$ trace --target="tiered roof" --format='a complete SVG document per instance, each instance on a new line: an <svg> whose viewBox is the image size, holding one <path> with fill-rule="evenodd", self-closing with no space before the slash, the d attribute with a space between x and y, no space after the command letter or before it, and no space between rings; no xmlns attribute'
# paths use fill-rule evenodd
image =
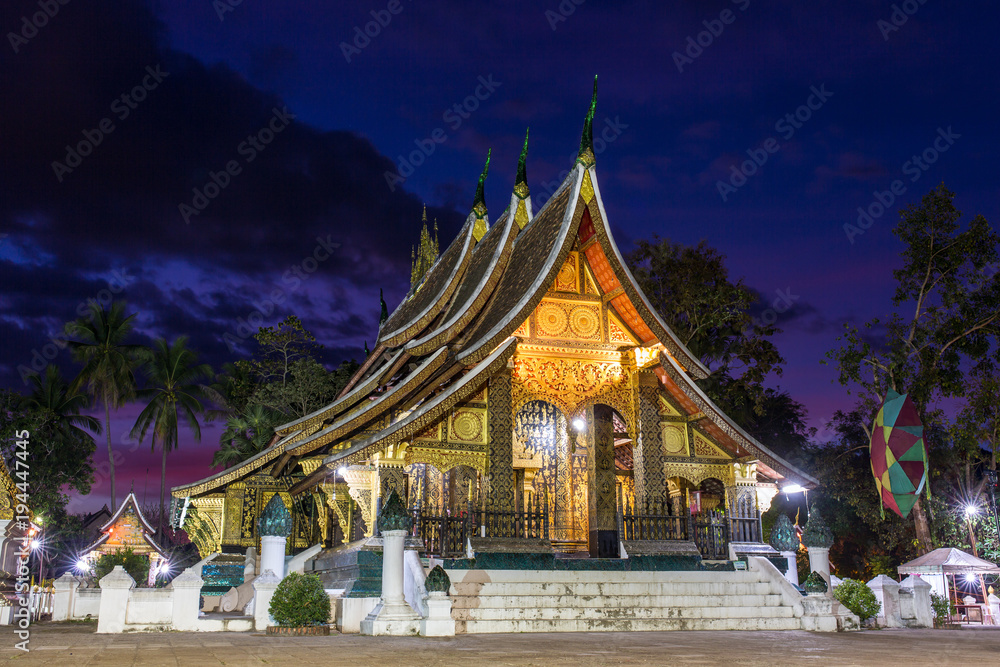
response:
<svg viewBox="0 0 1000 667"><path fill-rule="evenodd" d="M579 157L560 187L537 213L533 212L525 165L527 138L518 165L518 178L507 208L491 227L482 191L487 169L481 174L473 207L457 236L381 326L375 349L334 402L316 412L278 427L271 447L233 470L172 490L176 497L205 493L274 462L271 472L276 477L292 469L299 457L325 455L324 464L289 491L298 492L320 482L340 466L360 462L391 445L404 442L432 424L455 405L475 395L494 372L505 366L517 349L518 337L512 336L542 300L572 249L580 250L591 267L603 297L644 346L662 350L656 370L662 385L700 426L720 441L733 456L757 458L763 462L762 471L776 479L784 478L811 489L818 482L773 454L734 423L706 397L693 380L707 377L709 371L659 317L635 281L613 239L600 192L593 152L592 127L597 83L585 122Z"/></svg>

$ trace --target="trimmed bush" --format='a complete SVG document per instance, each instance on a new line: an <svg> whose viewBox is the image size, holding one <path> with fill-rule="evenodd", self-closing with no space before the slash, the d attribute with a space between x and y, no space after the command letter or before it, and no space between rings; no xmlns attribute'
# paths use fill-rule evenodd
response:
<svg viewBox="0 0 1000 667"><path fill-rule="evenodd" d="M118 565L122 565L124 569L140 587L147 585L150 565L148 557L133 552L131 548L127 548L114 553L101 555L94 563L94 577L98 582Z"/></svg>
<svg viewBox="0 0 1000 667"><path fill-rule="evenodd" d="M955 608L950 598L935 593L931 593L931 604L934 615L935 626L940 627L949 621L950 615L955 613Z"/></svg>
<svg viewBox="0 0 1000 667"><path fill-rule="evenodd" d="M297 627L323 625L328 623L331 611L329 596L325 591L318 576L290 573L278 585L271 600L269 610L271 616L281 627Z"/></svg>
<svg viewBox="0 0 1000 667"><path fill-rule="evenodd" d="M833 596L853 613L858 616L861 622L874 617L880 612L881 605L873 591L863 582L851 579L844 579L834 590Z"/></svg>

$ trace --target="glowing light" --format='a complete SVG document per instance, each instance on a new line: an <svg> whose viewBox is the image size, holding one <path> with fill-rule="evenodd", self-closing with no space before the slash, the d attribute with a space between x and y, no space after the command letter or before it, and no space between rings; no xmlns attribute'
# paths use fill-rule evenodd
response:
<svg viewBox="0 0 1000 667"><path fill-rule="evenodd" d="M90 567L89 562L85 559L82 558L77 561L76 565L76 569L82 572L89 571Z"/></svg>
<svg viewBox="0 0 1000 667"><path fill-rule="evenodd" d="M968 517L975 516L979 514L979 508L974 505L967 505L965 508L965 515Z"/></svg>
<svg viewBox="0 0 1000 667"><path fill-rule="evenodd" d="M976 580L976 575L971 573L967 573L964 578L967 583L974 583Z"/></svg>
<svg viewBox="0 0 1000 667"><path fill-rule="evenodd" d="M577 417L573 420L572 424L575 430L580 431L585 430L587 425L585 419Z"/></svg>
<svg viewBox="0 0 1000 667"><path fill-rule="evenodd" d="M337 471L337 472L341 477L345 477L347 470L347 468L342 466Z"/></svg>
<svg viewBox="0 0 1000 667"><path fill-rule="evenodd" d="M33 550L37 550L42 547L41 546L41 542L38 540L32 540L30 543L30 548Z"/></svg>
<svg viewBox="0 0 1000 667"><path fill-rule="evenodd" d="M805 488L800 485L796 484L789 484L782 488L781 491L787 494L795 494L804 492Z"/></svg>

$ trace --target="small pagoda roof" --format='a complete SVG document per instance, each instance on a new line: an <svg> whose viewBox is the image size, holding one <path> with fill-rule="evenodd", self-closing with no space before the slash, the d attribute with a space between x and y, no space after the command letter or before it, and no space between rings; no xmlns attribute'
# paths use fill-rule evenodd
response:
<svg viewBox="0 0 1000 667"><path fill-rule="evenodd" d="M132 508L140 523L142 537L157 553L166 558L163 550L152 537L157 532L143 514L135 496L134 492L130 492L113 515L99 529L101 536L83 551L87 553L93 551L105 543L110 537L108 532L121 517L128 508Z"/></svg>

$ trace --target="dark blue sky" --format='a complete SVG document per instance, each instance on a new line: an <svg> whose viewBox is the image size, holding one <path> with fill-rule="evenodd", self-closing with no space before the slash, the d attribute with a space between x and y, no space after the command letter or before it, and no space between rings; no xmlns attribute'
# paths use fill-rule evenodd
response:
<svg viewBox="0 0 1000 667"><path fill-rule="evenodd" d="M366 2L175 0L159 2L74 0L42 22L36 0L11 0L0 12L0 271L0 383L22 388L19 368L54 360L69 370L68 356L49 343L82 302L114 293L140 311L140 337L185 335L216 366L238 354L251 317L273 293L283 302L261 319L269 324L295 312L328 348L330 362L355 354L376 335L380 286L393 308L407 288L410 247L418 238L421 203L439 220L445 244L468 209L487 148L494 151L486 198L494 217L507 202L525 127L532 127L527 175L537 204L574 157L594 73L601 77L594 135L607 139L597 157L603 197L620 246L654 233L690 244L703 239L725 253L730 271L762 294L761 312L783 293L792 308L777 315L786 373L774 381L807 406L814 426L851 400L819 362L846 321L861 322L888 309L900 247L890 232L900 210L943 180L964 212L999 220L993 164L1000 147L997 125L997 7L939 2L607 2ZM200 477L218 436L212 427L198 446L186 438L172 461L172 482ZM901 195L852 243L844 229L898 178ZM146 474L148 445L123 445L123 485ZM402 184L390 189L385 176L421 145L435 148ZM89 137L102 141L70 171L66 148ZM214 174L225 185L211 201L198 202L193 189L204 190ZM270 126L273 142L255 147L246 138ZM129 409L112 426L117 435L127 430L136 411ZM745 184L731 169L756 155L761 165L747 164ZM205 207L185 219L180 205Z"/></svg>

